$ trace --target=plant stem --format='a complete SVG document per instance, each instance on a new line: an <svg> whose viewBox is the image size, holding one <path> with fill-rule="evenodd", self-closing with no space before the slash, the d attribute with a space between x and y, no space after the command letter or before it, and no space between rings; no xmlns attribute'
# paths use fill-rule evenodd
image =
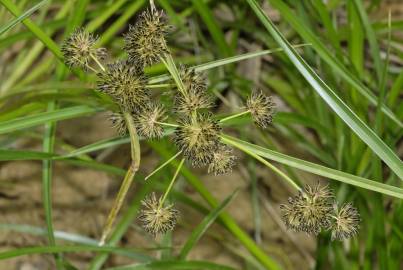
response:
<svg viewBox="0 0 403 270"><path fill-rule="evenodd" d="M280 176L294 188L298 191L302 190L301 189L293 180L280 170L269 162L263 158L256 154L243 147L243 146L228 138L223 136L221 136L221 140L225 143L232 145L237 148L248 154L265 165L271 169L277 174Z"/></svg>
<svg viewBox="0 0 403 270"><path fill-rule="evenodd" d="M141 155L139 139L132 117L130 113L124 112L125 121L126 121L130 136L131 142L131 164L126 174L112 208L108 216L102 235L101 239L99 243L100 246L104 245L106 240L111 232L113 225L116 219L117 215L121 208L123 204L124 200L133 180L135 175L139 168L140 165Z"/></svg>
<svg viewBox="0 0 403 270"><path fill-rule="evenodd" d="M164 54L165 57L161 56L160 58L163 64L164 64L168 71L171 75L175 82L178 87L178 89L184 96L186 93L185 88L183 83L180 77L179 72L177 68L171 55L169 54Z"/></svg>
<svg viewBox="0 0 403 270"><path fill-rule="evenodd" d="M177 157L183 152L181 151L180 151L166 161L156 169L147 176L146 175L145 180L147 180L156 173L171 162L173 160Z"/></svg>
<svg viewBox="0 0 403 270"><path fill-rule="evenodd" d="M159 207L160 209L163 205L169 193L172 188L175 181L184 163L185 159L183 158L180 162L170 183L162 198L159 203Z"/></svg>
<svg viewBox="0 0 403 270"><path fill-rule="evenodd" d="M158 124L166 126L175 127L179 127L180 125L170 123L162 122L155 121L156 124Z"/></svg>
<svg viewBox="0 0 403 270"><path fill-rule="evenodd" d="M245 111L232 115L226 117L220 120L219 122L222 123L230 120L236 118L247 114L251 112L248 110L246 111Z"/></svg>
<svg viewBox="0 0 403 270"><path fill-rule="evenodd" d="M106 70L104 66L101 64L97 58L98 57L96 57L91 53L90 55L91 57L97 64L101 69L103 71L105 71Z"/></svg>

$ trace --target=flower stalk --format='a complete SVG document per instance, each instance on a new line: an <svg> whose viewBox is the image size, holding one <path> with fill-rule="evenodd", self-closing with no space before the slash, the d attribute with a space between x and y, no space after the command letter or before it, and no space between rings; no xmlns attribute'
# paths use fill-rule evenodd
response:
<svg viewBox="0 0 403 270"><path fill-rule="evenodd" d="M104 245L112 229L115 222L117 216L123 204L125 198L133 180L135 175L139 169L141 158L141 153L139 139L134 122L132 115L129 113L125 112L124 116L129 132L131 144L131 164L126 174L112 208L108 216L105 227L104 227L99 245L102 246Z"/></svg>

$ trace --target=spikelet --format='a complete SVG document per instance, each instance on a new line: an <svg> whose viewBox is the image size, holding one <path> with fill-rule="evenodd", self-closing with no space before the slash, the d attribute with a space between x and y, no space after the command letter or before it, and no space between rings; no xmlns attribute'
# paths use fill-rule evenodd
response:
<svg viewBox="0 0 403 270"><path fill-rule="evenodd" d="M162 125L157 122L162 122L168 117L165 115L165 111L162 105L155 102L151 102L143 107L139 113L135 121L136 126L138 131L140 135L148 139L157 139L162 138L164 130Z"/></svg>
<svg viewBox="0 0 403 270"><path fill-rule="evenodd" d="M255 124L264 129L268 127L272 121L273 117L275 104L270 96L266 96L261 92L255 92L248 98L246 106L250 112Z"/></svg>
<svg viewBox="0 0 403 270"><path fill-rule="evenodd" d="M120 61L112 64L108 64L106 71L98 73L98 89L103 92L111 96L118 105L125 111L138 111L149 102L149 94L145 86L146 84L146 78L141 67L141 66L125 61Z"/></svg>
<svg viewBox="0 0 403 270"><path fill-rule="evenodd" d="M67 39L65 39L61 47L61 50L63 54L65 63L71 67L79 67L87 70L89 66L93 59L92 59L91 55L99 60L105 59L106 55L106 50L103 48L96 48L95 46L97 39L94 35L88 32L81 28L77 28Z"/></svg>
<svg viewBox="0 0 403 270"><path fill-rule="evenodd" d="M351 203L347 203L342 206L337 212L334 223L330 227L332 231L331 236L332 241L337 239L341 241L352 237L356 235L359 230L360 216L358 211Z"/></svg>
<svg viewBox="0 0 403 270"><path fill-rule="evenodd" d="M114 112L109 115L109 119L112 124L112 127L116 130L119 135L120 136L124 137L127 133L127 127L126 122L122 113L118 113Z"/></svg>
<svg viewBox="0 0 403 270"><path fill-rule="evenodd" d="M205 77L198 73L193 69L186 68L182 66L180 69L180 74L184 87L184 93L180 92L177 93L174 100L176 112L183 114L188 115L201 109L207 109L212 107L213 103L211 96L207 92L207 85Z"/></svg>
<svg viewBox="0 0 403 270"><path fill-rule="evenodd" d="M288 200L289 204L280 206L285 224L291 229L295 231L303 231L307 233L316 235L320 232L322 228L328 228L331 223L331 216L333 209L333 200L334 196L327 186L322 187L318 185L312 187L306 184L304 191L300 191L297 195Z"/></svg>
<svg viewBox="0 0 403 270"><path fill-rule="evenodd" d="M211 162L208 167L208 173L214 173L214 175L221 175L226 174L232 172L232 168L235 164L236 157L233 154L233 152L231 148L225 145L221 144L220 144L217 149L213 154L213 158Z"/></svg>
<svg viewBox="0 0 403 270"><path fill-rule="evenodd" d="M129 32L125 34L124 38L125 42L125 49L128 54L129 61L139 61L145 66L149 66L160 61L161 56L168 52L168 50L165 39L165 36L168 32L169 28L166 24L163 12L155 10L145 10L140 16L134 26L129 26Z"/></svg>
<svg viewBox="0 0 403 270"><path fill-rule="evenodd" d="M220 143L219 135L221 131L221 129L217 122L213 119L211 114L203 113L199 113L193 118L184 118L179 122L180 126L176 129L174 139L175 143L180 150L182 150L185 156L191 162L193 166L198 167L209 164L213 159L213 155Z"/></svg>
<svg viewBox="0 0 403 270"><path fill-rule="evenodd" d="M142 224L142 226L146 231L154 236L165 233L172 230L175 226L178 218L179 213L178 210L174 209L172 204L164 207L160 206L160 202L157 199L155 193L151 193L146 199L142 201L143 209L141 210L139 218Z"/></svg>

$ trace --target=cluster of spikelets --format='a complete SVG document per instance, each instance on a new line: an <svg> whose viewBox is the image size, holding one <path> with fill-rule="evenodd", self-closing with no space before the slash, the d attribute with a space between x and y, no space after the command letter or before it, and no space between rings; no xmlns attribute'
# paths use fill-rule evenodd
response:
<svg viewBox="0 0 403 270"><path fill-rule="evenodd" d="M322 230L331 230L331 236L332 240L342 240L350 238L356 235L359 229L360 216L358 210L350 203L345 204L340 207L339 208L331 190L326 186L321 186L317 185L313 187L308 185L296 195L288 199L288 204L282 204L280 208L282 212L282 217L287 227L295 231L302 231L311 234L318 235Z"/></svg>
<svg viewBox="0 0 403 270"><path fill-rule="evenodd" d="M127 124L124 115L128 113L133 117L135 126L138 134L147 139L161 139L164 135L164 121L168 119L176 120L173 141L186 159L195 167L207 166L209 173L219 175L231 172L236 159L231 148L225 145L220 141L221 127L219 122L209 110L214 106L213 99L208 93L206 77L192 69L181 66L178 71L182 85L174 89L172 114L168 116L164 107L150 91L147 87L147 78L144 72L144 68L165 59L169 51L166 44L165 37L170 27L166 23L162 12L154 9L143 11L135 25L129 27L129 32L124 36L125 44L124 48L129 58L108 64L104 67L99 60L104 59L106 54L105 50L101 48L96 48L96 38L82 29L77 30L64 42L62 49L66 63L73 67L95 70L98 77L97 90L106 94L118 105L119 110L112 113L110 118L114 126L120 135L125 135L127 131ZM144 208L141 212L140 218L146 231L154 235L164 233L174 227L178 214L172 205L164 206L154 193L143 201ZM247 101L245 108L257 125L263 128L267 128L272 119L274 105L271 98L260 92L256 92L251 95ZM92 65L98 65L100 69L95 69Z"/></svg>

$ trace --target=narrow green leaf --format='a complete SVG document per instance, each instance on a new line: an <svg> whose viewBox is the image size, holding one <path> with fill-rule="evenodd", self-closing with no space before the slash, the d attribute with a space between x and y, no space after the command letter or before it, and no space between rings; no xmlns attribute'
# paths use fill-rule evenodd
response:
<svg viewBox="0 0 403 270"><path fill-rule="evenodd" d="M166 270L235 270L234 268L213 263L204 261L155 261L157 262L152 262L144 264L137 264L125 266L110 268L105 270L157 270L161 269Z"/></svg>
<svg viewBox="0 0 403 270"><path fill-rule="evenodd" d="M62 61L63 57L61 52L57 44L44 32L37 25L33 23L30 19L26 18L26 19L22 21L27 28L32 32L33 32L36 37L46 46L47 46L52 53L60 60ZM13 15L17 17L21 15L21 11L19 9L14 3L9 0L0 0L0 3L8 9Z"/></svg>
<svg viewBox="0 0 403 270"><path fill-rule="evenodd" d="M31 8L16 18L6 25L0 28L0 36L5 33L13 27L31 15L36 11L42 7L48 0L43 0L35 5Z"/></svg>
<svg viewBox="0 0 403 270"><path fill-rule="evenodd" d="M86 106L72 106L74 107L69 107L52 111L50 112L45 112L29 116L18 118L0 123L0 134L11 132L21 129L28 128L50 122L64 120L87 115L100 111L100 109Z"/></svg>
<svg viewBox="0 0 403 270"><path fill-rule="evenodd" d="M195 69L195 71L199 72L207 70L225 65L256 57L274 53L283 51L283 49L281 48L275 48L277 49L266 50L241 54L234 56L216 60L202 64L193 67L191 67ZM170 75L160 75L162 76L157 76L150 79L149 82L150 84L154 84L162 82L170 79ZM297 44L299 45L294 45L294 48L298 48L301 47L310 45L308 44Z"/></svg>
<svg viewBox="0 0 403 270"><path fill-rule="evenodd" d="M283 49L292 62L313 88L322 98L337 114L376 154L380 157L399 178L403 181L403 163L391 149L365 124L335 93L315 72L294 49L283 36L276 27L259 6L255 0L247 0L249 4L268 31L277 42Z"/></svg>
<svg viewBox="0 0 403 270"><path fill-rule="evenodd" d="M317 164L296 158L259 146L249 143L227 135L222 135L223 142L230 144L240 149L255 153L257 155L280 163L289 166L311 173L331 179L366 189L381 193L398 198L403 199L403 189L397 187L374 181L337 170L333 169Z"/></svg>
<svg viewBox="0 0 403 270"><path fill-rule="evenodd" d="M290 23L293 28L297 31L306 42L309 42L323 60L347 82L355 88L373 105L377 106L377 98L366 85L359 80L349 69L345 67L341 61L332 55L325 45L320 40L316 34L308 27L304 24L302 19L298 17L284 1L280 0L270 0L269 2L280 11L282 18ZM384 104L382 104L382 111L394 122L401 127L403 127L402 121ZM261 18L267 17L258 5L256 1L248 2L257 9L260 9Z"/></svg>
<svg viewBox="0 0 403 270"><path fill-rule="evenodd" d="M53 254L62 252L75 253L93 251L91 252L108 253L115 253L124 256L128 257L132 257L136 254L136 258L145 261L150 261L149 257L132 249L111 247L105 246L93 246L77 245L75 246L45 246L25 247L7 251L0 252L0 260L8 259L17 257L30 255L35 254Z"/></svg>
<svg viewBox="0 0 403 270"><path fill-rule="evenodd" d="M237 193L238 190L236 190L206 216L204 218L200 224L193 230L191 234L182 248L179 255L179 259L184 260L185 260L190 251L197 243L203 235L229 203L230 203Z"/></svg>

